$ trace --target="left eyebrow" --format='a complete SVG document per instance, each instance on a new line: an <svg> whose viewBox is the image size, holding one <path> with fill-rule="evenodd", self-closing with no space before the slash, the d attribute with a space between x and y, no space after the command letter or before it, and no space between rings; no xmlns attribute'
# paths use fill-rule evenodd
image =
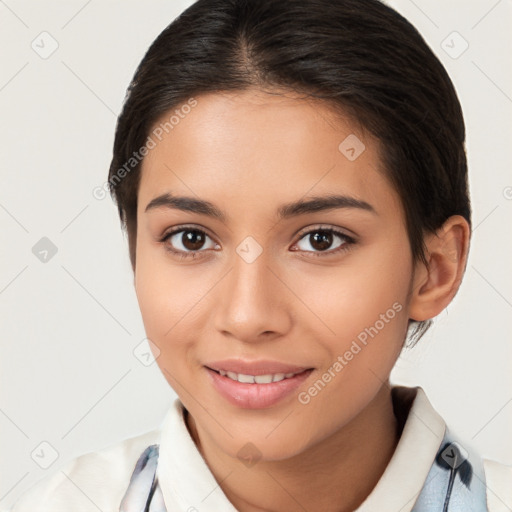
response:
<svg viewBox="0 0 512 512"><path fill-rule="evenodd" d="M313 197L307 200L300 200L281 205L277 210L278 219L284 219L306 214L327 210L343 208L358 209L364 210L372 213L377 214L376 210L368 203L350 196L342 195L330 195L326 196ZM226 213L209 201L185 196L174 196L168 193L165 193L152 199L145 208L145 212L158 208L163 207L182 210L205 215L225 222L228 217Z"/></svg>
<svg viewBox="0 0 512 512"><path fill-rule="evenodd" d="M301 200L283 205L278 209L278 215L279 219L283 219L299 215L326 210L341 208L350 208L361 209L372 213L377 214L376 210L368 203L350 196L342 195L330 195L326 196L314 197L307 200Z"/></svg>

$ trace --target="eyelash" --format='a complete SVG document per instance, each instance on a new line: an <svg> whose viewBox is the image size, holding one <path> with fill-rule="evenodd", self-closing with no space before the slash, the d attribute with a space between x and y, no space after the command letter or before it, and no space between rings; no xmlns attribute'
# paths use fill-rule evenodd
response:
<svg viewBox="0 0 512 512"><path fill-rule="evenodd" d="M335 249L326 251L303 251L315 257L325 257L329 256L350 250L352 245L356 244L356 240L341 231L331 227L316 227L300 235L299 241L311 234L320 232L323 233L329 233L338 236L344 240L344 243ZM201 250L185 252L184 251L172 249L166 242L174 235L181 232L195 232L203 234L210 238L208 234L204 230L190 226L180 226L167 233L159 240L164 245L165 250L176 256L178 256L182 259L194 259L200 252L206 252L205 250Z"/></svg>

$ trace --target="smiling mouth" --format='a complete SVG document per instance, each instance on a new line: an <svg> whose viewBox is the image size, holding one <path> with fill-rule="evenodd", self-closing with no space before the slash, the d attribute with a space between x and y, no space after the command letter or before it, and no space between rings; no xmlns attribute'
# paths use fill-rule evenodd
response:
<svg viewBox="0 0 512 512"><path fill-rule="evenodd" d="M245 374L222 370L215 370L209 367L209 369L222 376L237 382L247 384L269 384L292 378L303 373L311 371L312 368L303 370L296 372L255 375Z"/></svg>
<svg viewBox="0 0 512 512"><path fill-rule="evenodd" d="M310 376L315 368L303 368L295 367L293 372L261 373L263 371L271 371L254 368L253 371L259 375L239 373L219 368L215 370L208 366L204 366L215 390L231 404L238 408L251 409L263 409L276 405L287 397L291 396Z"/></svg>

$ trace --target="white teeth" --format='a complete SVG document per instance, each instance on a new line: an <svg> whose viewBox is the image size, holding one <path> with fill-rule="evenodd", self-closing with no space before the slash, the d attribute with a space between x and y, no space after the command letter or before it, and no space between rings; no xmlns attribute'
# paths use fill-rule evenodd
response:
<svg viewBox="0 0 512 512"><path fill-rule="evenodd" d="M256 376L244 374L239 374L230 371L218 370L221 376L225 376L233 380L243 383L247 383L268 384L274 382L278 382L286 378L290 378L297 374L293 373L281 373L260 375Z"/></svg>
<svg viewBox="0 0 512 512"><path fill-rule="evenodd" d="M272 375L258 375L260 376L255 376L255 382L258 384L266 384L271 383L273 378Z"/></svg>
<svg viewBox="0 0 512 512"><path fill-rule="evenodd" d="M238 381L242 383L254 383L255 381L255 376L250 375L238 374Z"/></svg>

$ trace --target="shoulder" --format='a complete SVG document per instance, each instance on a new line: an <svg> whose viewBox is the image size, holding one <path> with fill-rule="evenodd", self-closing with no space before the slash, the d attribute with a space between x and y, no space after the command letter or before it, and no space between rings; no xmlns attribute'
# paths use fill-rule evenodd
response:
<svg viewBox="0 0 512 512"><path fill-rule="evenodd" d="M101 450L84 454L68 462L55 472L39 481L19 498L9 512L66 512L72 510L76 512L118 511L120 503L127 488L137 460L146 447L151 444L158 443L160 438L160 429L156 429L138 436L129 438Z"/></svg>
<svg viewBox="0 0 512 512"><path fill-rule="evenodd" d="M487 490L487 500L489 512L509 512L512 508L512 466L499 463L493 460L483 459Z"/></svg>

